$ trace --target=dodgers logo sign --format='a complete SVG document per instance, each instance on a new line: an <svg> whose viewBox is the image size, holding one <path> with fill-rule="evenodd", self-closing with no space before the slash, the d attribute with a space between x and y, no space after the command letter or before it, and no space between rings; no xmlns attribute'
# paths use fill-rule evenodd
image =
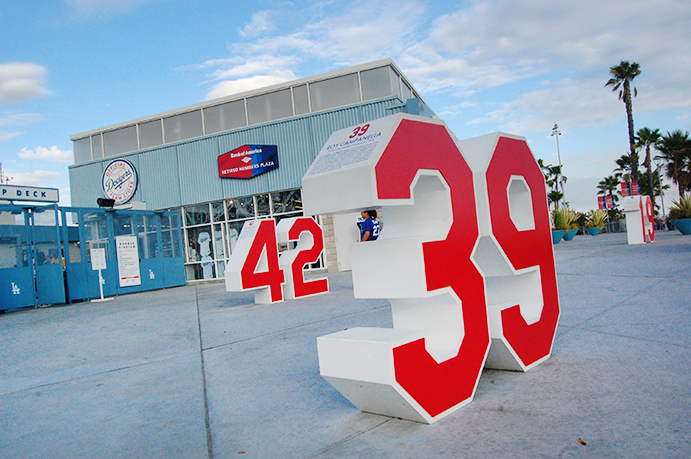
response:
<svg viewBox="0 0 691 459"><path fill-rule="evenodd" d="M135 168L129 161L122 159L118 159L109 163L103 172L102 181L102 187L104 194L107 198L115 200L115 204L123 204L128 202L134 195L136 191L138 182L137 174Z"/></svg>
<svg viewBox="0 0 691 459"><path fill-rule="evenodd" d="M245 145L218 156L219 172L220 178L252 178L274 169L278 168L278 161L277 146L273 145Z"/></svg>

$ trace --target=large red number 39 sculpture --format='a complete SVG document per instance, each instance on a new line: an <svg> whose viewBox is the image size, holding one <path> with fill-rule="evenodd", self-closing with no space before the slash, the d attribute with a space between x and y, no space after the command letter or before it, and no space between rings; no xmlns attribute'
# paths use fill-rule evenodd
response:
<svg viewBox="0 0 691 459"><path fill-rule="evenodd" d="M559 305L544 178L524 138L503 134L494 134L457 142L442 121L399 114L333 133L303 179L303 200L306 214L338 213L376 207L383 208L384 225L378 241L352 244L351 255L354 295L360 298L388 298L392 306L393 328L352 328L317 338L321 374L360 410L431 423L472 401L483 367L525 371L550 357L559 315Z"/></svg>

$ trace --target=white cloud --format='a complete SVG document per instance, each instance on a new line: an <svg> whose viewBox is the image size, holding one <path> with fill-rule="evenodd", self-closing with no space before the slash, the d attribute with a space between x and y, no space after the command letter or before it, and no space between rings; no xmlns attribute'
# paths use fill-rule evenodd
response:
<svg viewBox="0 0 691 459"><path fill-rule="evenodd" d="M59 200L58 205L62 207L67 207L71 206L71 197L70 190L72 190L68 187L66 188L60 188L59 191ZM68 213L68 218L72 218L72 213ZM67 222L71 224L73 222Z"/></svg>
<svg viewBox="0 0 691 459"><path fill-rule="evenodd" d="M640 62L643 72L634 82L639 90L639 96L634 103L634 112L691 107L691 90L686 77L691 71L691 54L679 51L686 49L691 41L691 3L668 0L653 3L642 2L586 0L579 2L565 2L496 0L470 2L457 11L441 16L435 20L428 38L405 51L397 59L405 72L424 93L450 93L460 97L469 97L491 88L507 85L513 91L521 91L521 82L531 78L559 79L567 78L577 82L582 97L595 106L578 102L575 93L567 97L572 107L585 109L586 113L579 116L587 123L591 114L598 119L608 118L599 110L601 95L616 99L604 86L608 76L608 68L623 59ZM545 109L537 102L547 102L546 108L553 107L549 97L561 89L543 92L519 95L513 104L533 103L535 109ZM615 114L608 108L608 117Z"/></svg>
<svg viewBox="0 0 691 459"><path fill-rule="evenodd" d="M281 71L275 70L266 75L258 75L251 77L228 81L223 81L215 85L207 94L207 100L213 99L244 92L277 84L295 79L295 75L290 71Z"/></svg>
<svg viewBox="0 0 691 459"><path fill-rule="evenodd" d="M103 16L113 14L118 14L128 12L150 3L162 0L63 0L69 5L79 14L83 16Z"/></svg>
<svg viewBox="0 0 691 459"><path fill-rule="evenodd" d="M26 132L20 131L8 131L0 130L0 141L4 141L13 139L14 138L19 137L25 133Z"/></svg>
<svg viewBox="0 0 691 459"><path fill-rule="evenodd" d="M46 182L56 179L62 176L62 174L56 171L36 170L30 173L17 173L19 172L7 173L6 175L13 178L10 183L11 185L26 186L46 186Z"/></svg>
<svg viewBox="0 0 691 459"><path fill-rule="evenodd" d="M356 64L391 56L428 101L439 95L438 105L431 107L438 113L465 122L496 123L513 132L549 131L555 120L571 127L612 125L626 115L623 105L604 83L608 80L608 68L623 59L640 62L643 72L634 82L640 93L634 101L634 114L672 109L688 111L691 106L691 89L686 76L691 73L691 54L683 52L691 41L691 3L674 0L643 2L587 0L562 3L543 0L480 0L458 3L457 10L419 0L373 2L357 1L349 3L321 2L308 6L310 14L280 9L257 12L240 32L241 39L230 45L230 57L205 61L201 67L209 70L207 82L215 82L206 97L213 98L291 79L296 74L307 74ZM433 12L445 9L445 14L432 17ZM253 35L250 30L262 30Z"/></svg>
<svg viewBox="0 0 691 459"><path fill-rule="evenodd" d="M25 62L11 62L0 64L0 101L15 103L23 102L51 94L46 86L47 82L47 70L42 66L37 64Z"/></svg>
<svg viewBox="0 0 691 459"><path fill-rule="evenodd" d="M240 35L245 39L231 45L230 50L233 57L209 60L203 63L201 67L216 69L209 76L211 80L221 80L207 94L208 99L289 80L295 78L295 69L303 65L313 65L316 61L325 62L328 67L343 67L399 54L414 42L416 26L426 9L423 5L415 1L401 2L387 1L375 3L363 1L356 1L345 4L320 4L313 7L317 9L335 5L338 11L320 20L298 26L294 31L279 36L266 36L275 29L271 18L281 17L283 23L291 23L291 19L286 17L296 13L292 11L262 11L252 16L252 21L241 30Z"/></svg>
<svg viewBox="0 0 691 459"><path fill-rule="evenodd" d="M39 160L53 162L60 162L69 163L73 161L73 151L63 151L54 146L47 148L39 146L34 149L23 148L18 154L19 157L23 159L34 160Z"/></svg>
<svg viewBox="0 0 691 459"><path fill-rule="evenodd" d="M0 114L0 141L7 141L21 136L25 134L25 130L18 129L43 119L41 115L34 113L17 113L5 112Z"/></svg>
<svg viewBox="0 0 691 459"><path fill-rule="evenodd" d="M240 35L244 38L250 39L254 38L258 35L266 34L275 30L276 26L272 19L274 15L272 11L267 10L259 12L253 14L251 22L244 27L240 32Z"/></svg>
<svg viewBox="0 0 691 459"><path fill-rule="evenodd" d="M279 56L289 54L303 56L303 61L316 58L340 65L356 64L399 54L417 40L416 31L427 11L427 7L418 1L383 1L379 2L355 1L344 4L334 4L340 8L324 19L304 25L294 32L280 36L259 38L253 41L237 43L231 48L234 54L240 53L249 56L259 53Z"/></svg>
<svg viewBox="0 0 691 459"><path fill-rule="evenodd" d="M486 117L471 121L471 123L478 123L489 122L502 125L505 130L519 133L549 131L557 119L562 126L597 126L609 124L625 113L623 104L605 90L594 90L594 88L602 89L597 82L565 79L551 84L547 88L536 91L523 93L520 97L511 102L503 104L501 109L488 113Z"/></svg>
<svg viewBox="0 0 691 459"><path fill-rule="evenodd" d="M206 66L221 66L227 68L219 68L209 75L211 80L222 80L231 78L246 77L264 74L272 72L287 73L292 74L292 71L284 70L298 62L296 58L292 56L286 56L276 57L268 55L252 56L249 60L234 58L236 59L226 59L218 61L210 61L204 64Z"/></svg>

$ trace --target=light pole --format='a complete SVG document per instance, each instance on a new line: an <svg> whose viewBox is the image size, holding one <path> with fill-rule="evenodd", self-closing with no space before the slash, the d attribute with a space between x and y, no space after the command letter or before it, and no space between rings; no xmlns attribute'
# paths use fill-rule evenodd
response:
<svg viewBox="0 0 691 459"><path fill-rule="evenodd" d="M655 162L656 168L656 172L658 176L659 180L660 188L660 195L662 207L662 214L664 218L666 214L665 212L664 199L664 194L663 187L662 178L659 172L661 165L662 160L658 157L657 157L652 160ZM651 184L651 188L653 187Z"/></svg>
<svg viewBox="0 0 691 459"><path fill-rule="evenodd" d="M561 136L561 131L559 131L557 123L555 122L552 132L551 136L554 136L556 140L557 150L558 155L559 173L559 183L561 187L562 195L562 200L564 204L566 203L565 198L564 185L562 175L562 165L560 156L560 152L558 138L560 134Z"/></svg>
<svg viewBox="0 0 691 459"><path fill-rule="evenodd" d="M0 184L8 184L10 180L14 179L12 178L14 177L7 177L4 173L2 169L2 164L0 161Z"/></svg>

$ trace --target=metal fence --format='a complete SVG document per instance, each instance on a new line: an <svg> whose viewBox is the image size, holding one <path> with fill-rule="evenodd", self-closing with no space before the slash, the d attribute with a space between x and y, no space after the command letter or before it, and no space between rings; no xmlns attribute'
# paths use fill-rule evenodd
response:
<svg viewBox="0 0 691 459"><path fill-rule="evenodd" d="M108 296L185 285L184 261L182 247L180 214L176 212L163 212L70 207L14 205L0 205L0 310L81 301L100 297L99 273L91 268L92 249L105 249L106 267L101 271L104 296ZM117 241L124 237L133 242L138 252L132 263L139 271L138 279L122 282L122 263L118 263Z"/></svg>

